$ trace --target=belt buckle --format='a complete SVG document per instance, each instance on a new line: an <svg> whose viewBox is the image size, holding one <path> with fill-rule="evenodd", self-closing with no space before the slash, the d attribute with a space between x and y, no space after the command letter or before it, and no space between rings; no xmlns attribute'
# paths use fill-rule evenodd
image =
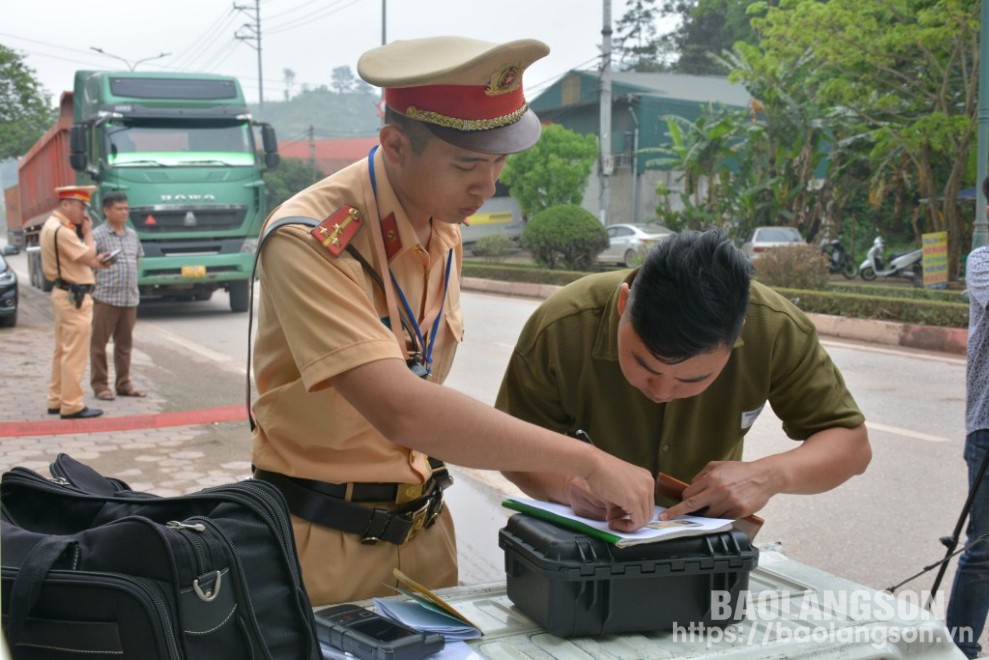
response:
<svg viewBox="0 0 989 660"><path fill-rule="evenodd" d="M431 520L429 513L431 499L425 502L422 506L415 510L406 514L411 521L412 525L403 541L404 544L409 541L417 535Z"/></svg>
<svg viewBox="0 0 989 660"><path fill-rule="evenodd" d="M398 484L396 491L395 504L402 505L414 502L422 497L426 485L422 484Z"/></svg>

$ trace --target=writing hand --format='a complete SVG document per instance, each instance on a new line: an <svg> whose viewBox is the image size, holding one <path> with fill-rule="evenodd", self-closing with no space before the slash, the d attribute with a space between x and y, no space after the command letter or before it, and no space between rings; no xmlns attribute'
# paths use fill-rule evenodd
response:
<svg viewBox="0 0 989 660"><path fill-rule="evenodd" d="M771 481L758 464L753 462L730 461L724 462L710 462L683 492L683 501L665 510L660 516L660 520L667 520L682 515L699 512L706 516L738 519L751 514L761 509L777 491L771 486Z"/></svg>

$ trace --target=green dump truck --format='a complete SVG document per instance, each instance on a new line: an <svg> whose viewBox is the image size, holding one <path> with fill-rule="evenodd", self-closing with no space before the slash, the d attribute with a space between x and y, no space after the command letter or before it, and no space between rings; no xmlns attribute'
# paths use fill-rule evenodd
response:
<svg viewBox="0 0 989 660"><path fill-rule="evenodd" d="M259 230L266 214L264 171L279 164L275 132L269 125L252 120L237 78L218 75L127 72L77 71L73 91L62 94L60 119L21 160L18 169L20 240L26 245L31 283L49 289L41 270L38 236L42 224L57 204L53 190L58 185L97 184L92 213L95 223L102 221L101 195L118 189L129 197L130 219L146 253L139 265L138 279L142 297L164 297L205 300L217 289L229 290L231 310L246 312L252 263ZM260 149L255 144L255 132L261 136Z"/></svg>

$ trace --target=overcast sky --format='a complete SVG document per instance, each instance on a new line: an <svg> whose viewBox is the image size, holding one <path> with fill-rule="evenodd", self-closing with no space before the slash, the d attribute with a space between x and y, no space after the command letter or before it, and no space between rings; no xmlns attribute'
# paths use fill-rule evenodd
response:
<svg viewBox="0 0 989 660"><path fill-rule="evenodd" d="M259 94L257 52L250 43L236 39L234 34L251 35L242 25L253 22L255 0L13 0L3 0L0 23L0 43L21 53L56 103L61 92L72 88L73 72L78 69L127 69L127 63L90 50L95 46L132 64L165 52L169 56L136 65L138 70L208 72L238 76L249 101L256 102ZM524 81L528 96L533 97L569 69L595 67L601 51L604 0L387 0L385 31L388 41L451 34L499 42L522 38L537 38L550 45L551 54L528 69ZM382 43L382 0L260 0L264 100L283 100L286 89L285 68L295 72L294 94L306 83L312 88L330 84L332 69L346 65L356 74L356 63L361 53ZM613 23L625 12L625 0L611 0ZM248 13L235 9L234 4L249 7Z"/></svg>

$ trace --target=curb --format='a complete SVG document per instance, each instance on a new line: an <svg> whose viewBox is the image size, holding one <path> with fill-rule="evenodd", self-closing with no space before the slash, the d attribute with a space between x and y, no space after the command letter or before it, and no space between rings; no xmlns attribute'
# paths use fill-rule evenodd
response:
<svg viewBox="0 0 989 660"><path fill-rule="evenodd" d="M967 329L909 324L886 321L858 319L848 317L808 313L808 317L815 323L818 333L823 336L946 353L965 357L967 349ZM546 298L561 287L556 285L498 281L472 277L464 277L461 282L462 289L494 294L541 298Z"/></svg>

